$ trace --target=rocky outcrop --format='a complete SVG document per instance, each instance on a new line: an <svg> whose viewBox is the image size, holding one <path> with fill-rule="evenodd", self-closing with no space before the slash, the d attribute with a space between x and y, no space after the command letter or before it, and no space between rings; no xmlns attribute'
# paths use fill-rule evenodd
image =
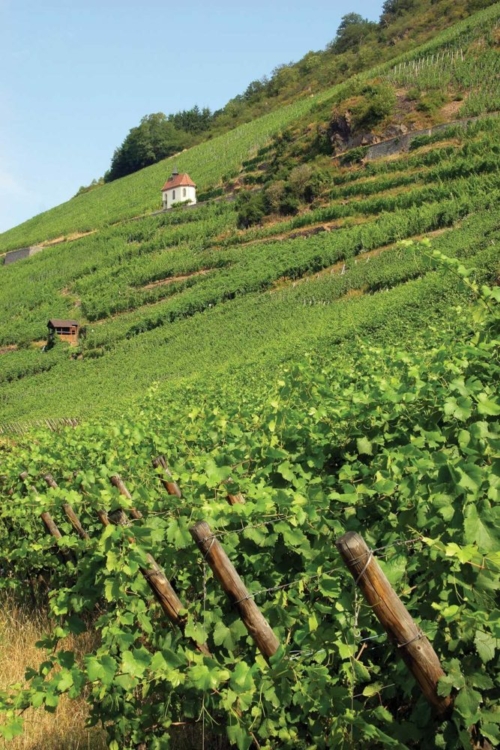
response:
<svg viewBox="0 0 500 750"><path fill-rule="evenodd" d="M332 147L332 150L334 154L345 149L345 145L349 142L352 134L352 121L350 112L346 111L345 115L335 115L331 121L330 121L327 133Z"/></svg>
<svg viewBox="0 0 500 750"><path fill-rule="evenodd" d="M327 132L327 136L331 144L332 152L334 156L341 154L348 150L361 146L369 146L380 141L380 138L370 132L360 133L353 134L352 117L350 112L346 111L343 115L337 114L333 117L329 124Z"/></svg>

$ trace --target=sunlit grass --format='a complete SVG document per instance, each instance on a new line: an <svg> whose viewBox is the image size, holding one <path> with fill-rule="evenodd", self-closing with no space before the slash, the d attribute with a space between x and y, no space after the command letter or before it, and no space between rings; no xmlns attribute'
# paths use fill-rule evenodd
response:
<svg viewBox="0 0 500 750"><path fill-rule="evenodd" d="M23 713L24 725L24 733L8 743L0 739L0 747L13 750L99 750L106 747L105 733L97 728L85 728L86 720L88 716L88 707L84 698L72 700L63 695L55 713L49 713L41 709L30 709ZM28 667L36 668L45 658L45 652L34 645L51 629L49 617L43 609L30 607L20 604L11 598L3 598L0 609L0 691L7 690L11 684L24 683L24 674ZM91 631L76 637L70 637L65 642L64 647L83 655L94 647L97 635Z"/></svg>

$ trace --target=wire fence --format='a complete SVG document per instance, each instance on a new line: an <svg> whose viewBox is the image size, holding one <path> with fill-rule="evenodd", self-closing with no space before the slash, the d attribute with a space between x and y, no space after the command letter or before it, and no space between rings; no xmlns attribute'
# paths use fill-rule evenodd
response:
<svg viewBox="0 0 500 750"><path fill-rule="evenodd" d="M29 432L34 429L41 428L46 428L55 432L64 427L77 427L80 423L80 419L73 417L62 417L60 418L50 418L26 421L27 422L13 422L0 424L0 435L19 434L24 434Z"/></svg>

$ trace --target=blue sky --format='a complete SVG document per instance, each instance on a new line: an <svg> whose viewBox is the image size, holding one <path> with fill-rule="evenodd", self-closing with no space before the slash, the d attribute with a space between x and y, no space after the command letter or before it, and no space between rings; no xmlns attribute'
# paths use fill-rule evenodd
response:
<svg viewBox="0 0 500 750"><path fill-rule="evenodd" d="M160 111L168 113L198 105L218 109L255 79L270 73L276 65L300 59L307 51L321 49L334 37L342 15L355 11L372 20L378 19L383 1L352 0L347 4L324 1L272 0L181 0L142 0L0 0L0 233L30 217L69 199L79 187L102 175L109 166L113 151L144 115Z"/></svg>

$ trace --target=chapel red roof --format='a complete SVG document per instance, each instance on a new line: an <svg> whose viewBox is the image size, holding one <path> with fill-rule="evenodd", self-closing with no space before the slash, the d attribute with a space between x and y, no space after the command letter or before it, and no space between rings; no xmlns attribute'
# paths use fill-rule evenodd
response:
<svg viewBox="0 0 500 750"><path fill-rule="evenodd" d="M185 187L189 186L196 187L196 185L187 173L177 174L175 173L167 180L162 188L162 192L171 189L179 187Z"/></svg>

